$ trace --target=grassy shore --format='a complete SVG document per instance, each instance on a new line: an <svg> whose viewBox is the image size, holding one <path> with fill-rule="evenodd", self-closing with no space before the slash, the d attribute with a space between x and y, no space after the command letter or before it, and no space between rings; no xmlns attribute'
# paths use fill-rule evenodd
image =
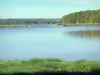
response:
<svg viewBox="0 0 100 75"><path fill-rule="evenodd" d="M71 61L64 61L57 59L32 59L30 60L0 60L0 73L8 73L23 72L63 72L61 71L66 72L90 72L94 70L100 70L100 61L93 61L85 60Z"/></svg>

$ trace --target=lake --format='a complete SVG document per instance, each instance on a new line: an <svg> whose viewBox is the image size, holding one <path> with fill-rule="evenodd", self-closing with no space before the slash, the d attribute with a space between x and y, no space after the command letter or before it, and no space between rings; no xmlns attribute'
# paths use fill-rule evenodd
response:
<svg viewBox="0 0 100 75"><path fill-rule="evenodd" d="M94 60L100 60L100 26L78 26L58 27L53 27L44 25L43 27L41 26L37 26L30 28L0 28L0 60L6 60L21 59L25 60L33 58L58 58L64 60L77 60L81 59Z"/></svg>

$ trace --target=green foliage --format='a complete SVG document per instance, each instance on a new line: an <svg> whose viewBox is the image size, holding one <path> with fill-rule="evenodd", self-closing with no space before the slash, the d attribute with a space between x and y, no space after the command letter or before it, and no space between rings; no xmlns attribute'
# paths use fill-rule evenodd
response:
<svg viewBox="0 0 100 75"><path fill-rule="evenodd" d="M63 25L68 24L75 23L73 24L84 23L100 23L100 9L98 10L91 10L93 11L90 10L77 12L71 13L62 17L62 21Z"/></svg>
<svg viewBox="0 0 100 75"><path fill-rule="evenodd" d="M63 60L57 59L49 59L51 58L47 59L41 59L37 58L35 59L31 59L28 61L34 63L38 63L51 62L61 62Z"/></svg>
<svg viewBox="0 0 100 75"><path fill-rule="evenodd" d="M89 72L95 70L100 70L100 61L94 61L82 60L84 59L73 62L71 61L62 61L58 59L32 59L30 60L13 60L5 61L1 60L0 63L0 73L7 73L22 72L63 72L61 71L70 72Z"/></svg>

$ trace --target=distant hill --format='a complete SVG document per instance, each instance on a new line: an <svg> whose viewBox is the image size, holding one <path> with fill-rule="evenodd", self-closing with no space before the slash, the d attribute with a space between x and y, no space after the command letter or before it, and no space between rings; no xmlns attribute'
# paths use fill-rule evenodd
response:
<svg viewBox="0 0 100 75"><path fill-rule="evenodd" d="M100 9L96 10L90 10L77 12L71 13L67 15L64 15L62 18L62 22L65 26L65 24L76 23L76 24L79 23L100 23Z"/></svg>
<svg viewBox="0 0 100 75"><path fill-rule="evenodd" d="M50 19L45 19L47 18L41 19L37 18L39 19L0 19L0 25L5 25L18 24L35 24L44 23L48 24L53 23L53 24L57 23L61 23L62 22L60 18Z"/></svg>

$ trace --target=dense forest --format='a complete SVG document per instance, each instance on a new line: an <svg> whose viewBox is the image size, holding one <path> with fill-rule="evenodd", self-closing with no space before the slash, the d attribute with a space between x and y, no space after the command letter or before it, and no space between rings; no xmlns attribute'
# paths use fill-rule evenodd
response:
<svg viewBox="0 0 100 75"><path fill-rule="evenodd" d="M98 10L90 10L77 12L71 13L62 17L62 21L64 25L74 23L74 24L85 23L100 23L100 9Z"/></svg>

